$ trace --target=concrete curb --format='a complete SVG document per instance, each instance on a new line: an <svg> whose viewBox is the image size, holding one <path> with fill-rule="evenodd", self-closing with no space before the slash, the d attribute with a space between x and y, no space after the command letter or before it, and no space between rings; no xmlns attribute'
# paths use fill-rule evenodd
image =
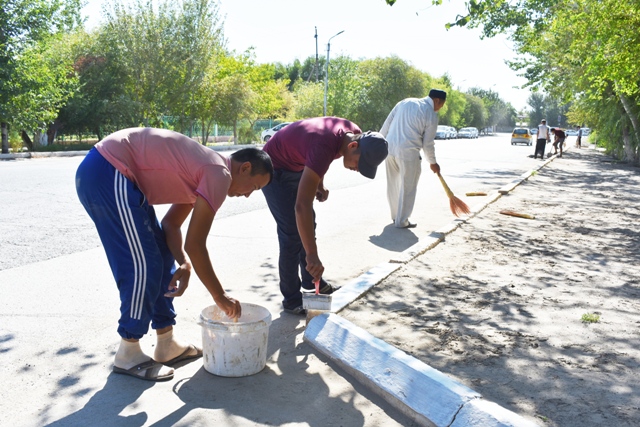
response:
<svg viewBox="0 0 640 427"><path fill-rule="evenodd" d="M379 283L395 271L401 268L401 264L387 263L379 265L364 273L355 279L349 282L340 289L332 294L331 312L336 313L340 311L345 307L366 293L374 286Z"/></svg>
<svg viewBox="0 0 640 427"><path fill-rule="evenodd" d="M303 339L365 385L381 396L400 411L421 425L442 427L453 426L513 427L518 426L527 427L536 425L494 403L482 399L480 394L379 339L337 315L327 313L312 318L305 330Z"/></svg>

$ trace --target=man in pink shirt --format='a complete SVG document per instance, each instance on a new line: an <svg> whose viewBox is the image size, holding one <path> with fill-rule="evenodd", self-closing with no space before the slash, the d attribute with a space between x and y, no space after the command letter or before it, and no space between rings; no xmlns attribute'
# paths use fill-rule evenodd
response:
<svg viewBox="0 0 640 427"><path fill-rule="evenodd" d="M227 158L179 133L167 130L148 128L133 128L115 132L96 144L79 166L76 176L76 188L81 202L96 225L118 288L121 302L118 332L121 337L113 368L114 372L152 381L164 381L173 378L173 368L203 356L202 350L196 346L182 344L172 336L176 314L173 307L173 297L181 296L187 288L192 267L219 307L231 318L241 317L241 304L226 294L213 269L206 247L206 240L215 215L227 196L249 196L269 183L273 175L273 167L269 156L261 150L250 148L238 151ZM140 349L139 339L148 332L149 323L157 332L158 340L153 359ZM157 204L172 204L160 224L153 207ZM191 217L184 241L180 228L190 213Z"/></svg>
<svg viewBox="0 0 640 427"><path fill-rule="evenodd" d="M362 132L357 125L345 119L334 117L320 117L302 120L288 125L275 133L263 149L271 157L274 167L274 176L272 182L262 189L270 210L276 220L279 244L279 275L284 311L293 314L304 314L301 289L314 290L314 282L319 282L320 292L327 295L339 288L329 284L321 278L325 269L319 257L315 237L315 213L313 209L314 198L321 202L327 200L329 192L324 186L323 178L333 160L343 157L344 168L360 172L363 176L373 179L378 166L387 156L387 143L383 136L376 132Z"/></svg>

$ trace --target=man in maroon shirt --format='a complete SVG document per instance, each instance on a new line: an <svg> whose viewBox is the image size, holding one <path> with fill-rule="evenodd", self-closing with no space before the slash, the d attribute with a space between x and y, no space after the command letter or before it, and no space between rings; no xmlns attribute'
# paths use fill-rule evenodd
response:
<svg viewBox="0 0 640 427"><path fill-rule="evenodd" d="M556 128L552 128L551 131L554 135L555 136L553 144L552 144L554 148L554 155L559 153L558 152L558 148L559 146L560 153L559 157L562 157L563 151L563 147L566 136L565 132L560 129Z"/></svg>
<svg viewBox="0 0 640 427"><path fill-rule="evenodd" d="M302 306L301 288L314 290L314 282L320 281L320 293L329 294L338 289L322 279L324 267L319 257L315 237L315 213L313 209L314 198L323 203L328 197L329 191L324 187L323 178L333 160L343 157L344 168L360 172L363 176L373 179L378 165L382 163L388 154L387 143L383 136L376 132L362 132L358 126L345 119L334 117L321 117L302 120L291 124L276 132L263 149L271 157L274 168L274 175L270 184L262 189L271 212L276 220L280 252L279 261L280 290L284 297L283 304L285 312L296 314L306 314Z"/></svg>

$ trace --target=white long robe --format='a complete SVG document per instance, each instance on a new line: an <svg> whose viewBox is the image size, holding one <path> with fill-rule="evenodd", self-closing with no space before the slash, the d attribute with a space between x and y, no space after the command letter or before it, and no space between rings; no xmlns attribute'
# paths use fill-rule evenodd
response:
<svg viewBox="0 0 640 427"><path fill-rule="evenodd" d="M389 154L386 160L387 182L387 195L392 219L396 227L406 227L409 223L409 219L414 207L417 191L417 186L421 173L421 163L420 150L422 149L430 165L436 163L434 141L438 123L438 116L434 109L433 100L429 97L423 98L408 98L401 101L393 108L380 131L388 141Z"/></svg>

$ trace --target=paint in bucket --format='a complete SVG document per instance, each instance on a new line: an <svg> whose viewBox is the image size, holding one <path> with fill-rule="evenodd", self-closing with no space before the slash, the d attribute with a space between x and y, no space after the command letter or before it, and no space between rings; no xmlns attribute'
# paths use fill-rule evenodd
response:
<svg viewBox="0 0 640 427"><path fill-rule="evenodd" d="M217 305L209 306L202 310L199 323L202 327L203 353L203 364L206 371L215 375L227 377L239 377L252 375L261 371L266 366L266 358L269 328L271 324L271 314L267 309L258 305L247 303L241 303L242 315L236 322L229 318Z"/></svg>

